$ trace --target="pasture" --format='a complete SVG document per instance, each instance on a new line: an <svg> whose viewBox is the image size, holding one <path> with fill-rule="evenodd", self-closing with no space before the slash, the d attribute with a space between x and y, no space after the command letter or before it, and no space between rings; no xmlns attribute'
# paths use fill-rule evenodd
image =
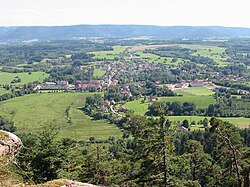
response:
<svg viewBox="0 0 250 187"><path fill-rule="evenodd" d="M129 102L128 102L124 105L126 108L134 111L134 114L139 115L144 115L148 110L148 105L152 104L148 102L144 103L140 102L144 99L139 99ZM233 124L234 124L240 128L248 128L250 125L250 118L236 117L230 117L224 118L220 117L217 119L220 119L224 121L227 121ZM168 119L173 122L178 123L176 122L181 122L186 119L190 122L189 123L193 122L194 121L197 123L205 118L210 119L210 117L200 116L167 116ZM202 129L203 126L201 125L191 126L192 131L193 130Z"/></svg>
<svg viewBox="0 0 250 187"><path fill-rule="evenodd" d="M136 51L135 55L136 54L138 55L142 58L147 59L152 63L157 63L155 62L167 64L171 65L172 58L166 58L160 57L157 55L148 53L144 53L142 52L146 49L155 49L163 47L171 47L176 46L193 50L197 50L197 52L195 52L191 55L199 56L198 55L205 57L208 57L212 59L220 66L225 66L229 64L229 63L224 61L228 59L228 57L224 54L223 53L225 52L225 48L214 46L198 45L192 44L169 44L165 45L147 45L135 46L131 48L131 51ZM175 63L177 64L181 63L183 60L181 59L177 59L179 60Z"/></svg>
<svg viewBox="0 0 250 187"><path fill-rule="evenodd" d="M240 117L239 118L235 117L230 117L222 118L219 117L218 119L229 122L233 124L234 124L240 128L248 128L250 125L250 118L246 118ZM189 121L189 124L194 121L197 123L205 118L207 118L209 121L211 117L197 116L168 116L167 119L170 119L168 120L178 123L176 122L181 122L186 119L187 120ZM199 129L200 129L204 126L200 125L195 125L197 126L193 126L190 128L194 130Z"/></svg>
<svg viewBox="0 0 250 187"><path fill-rule="evenodd" d="M158 101L163 102L178 102L182 103L187 102L192 102L196 104L197 108L205 108L209 106L209 104L215 104L216 102L212 95L213 93L212 91L205 88L187 88L189 89L181 90L176 90L175 92L184 96L159 97L158 100ZM134 112L134 114L143 115L148 111L148 106L152 104L152 102L148 102L148 101L144 103L142 102L143 98L125 103L124 107L125 106L128 110L133 110ZM185 90L189 90L188 92Z"/></svg>
<svg viewBox="0 0 250 187"><path fill-rule="evenodd" d="M137 56L133 58L141 58L147 60L149 61L147 62L154 63L160 63L168 65L177 65L184 61L180 58L178 58L176 62L172 62L173 58L165 57L161 57L155 54L149 53L144 53L141 51L139 51L135 53L136 55Z"/></svg>
<svg viewBox="0 0 250 187"><path fill-rule="evenodd" d="M134 112L134 114L139 115L144 115L148 110L148 106L152 104L152 103L149 102L143 103L142 102L143 99L140 99L132 101L125 103L124 107L125 105L126 109L133 110Z"/></svg>
<svg viewBox="0 0 250 187"><path fill-rule="evenodd" d="M99 78L105 75L106 71L102 69L96 69L98 68L94 69L93 76Z"/></svg>
<svg viewBox="0 0 250 187"><path fill-rule="evenodd" d="M43 72L33 72L30 74L26 72L24 73L14 73L0 72L0 85L8 84L12 84L12 83L11 82L12 81L15 79L20 78L21 80L21 82L15 83L13 83L14 84L27 84L27 83L36 81L43 82L43 80L49 76L49 75Z"/></svg>
<svg viewBox="0 0 250 187"><path fill-rule="evenodd" d="M178 90L175 91L175 92L182 95L189 95L204 96L210 96L214 94L216 92L214 92L210 89L209 89L206 87L189 87L184 89Z"/></svg>
<svg viewBox="0 0 250 187"><path fill-rule="evenodd" d="M229 58L225 55L222 54L225 52L225 49L223 48L213 46L212 48L211 46L204 49L201 49L194 53L192 54L196 56L198 56L199 55L205 57L211 58L212 59L220 66L225 66L229 64L228 62L224 62Z"/></svg>
<svg viewBox="0 0 250 187"><path fill-rule="evenodd" d="M10 90L7 90L1 87L0 88L0 95L2 95L6 93L10 93Z"/></svg>
<svg viewBox="0 0 250 187"><path fill-rule="evenodd" d="M159 97L159 101L168 102L181 102L179 103L190 102L195 103L197 108L205 108L209 106L211 104L215 104L216 102L213 96L207 95L200 95L202 96L192 95L193 94L183 92L183 96L175 97ZM179 92L180 94L180 91Z"/></svg>
<svg viewBox="0 0 250 187"><path fill-rule="evenodd" d="M0 105L0 115L5 116L8 118L13 120L15 125L17 128L17 133L27 132L31 132L35 133L41 131L44 124L49 123L56 123L60 130L59 137L64 137L71 138L77 140L87 140L91 137L94 137L99 140L103 140L107 139L111 136L118 137L121 135L120 129L113 125L109 124L103 120L99 120L97 121L93 120L88 116L83 113L80 109L84 104L86 96L93 94L94 93L41 93L37 94L28 95L1 102ZM69 113L72 123L67 123L67 117L65 111L67 107L70 107Z"/></svg>
<svg viewBox="0 0 250 187"><path fill-rule="evenodd" d="M119 57L120 53L124 52L128 47L129 46L114 46L113 49L115 50L111 51L99 51L91 52L89 53L96 55L92 58L95 58L104 59L104 58L108 60L114 60L115 57Z"/></svg>

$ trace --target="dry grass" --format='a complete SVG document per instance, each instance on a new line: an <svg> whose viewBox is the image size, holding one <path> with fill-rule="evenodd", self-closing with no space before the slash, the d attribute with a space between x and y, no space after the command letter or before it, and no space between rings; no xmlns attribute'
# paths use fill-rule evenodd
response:
<svg viewBox="0 0 250 187"><path fill-rule="evenodd" d="M155 49L163 47L168 47L171 45L163 44L161 45L141 45L135 46L130 49L132 51L144 51L146 49Z"/></svg>
<svg viewBox="0 0 250 187"><path fill-rule="evenodd" d="M1 156L0 159L0 187L12 187L15 182L14 180L15 176L14 178L14 173L10 171L10 168L8 163L9 163L8 159L5 159L7 158Z"/></svg>

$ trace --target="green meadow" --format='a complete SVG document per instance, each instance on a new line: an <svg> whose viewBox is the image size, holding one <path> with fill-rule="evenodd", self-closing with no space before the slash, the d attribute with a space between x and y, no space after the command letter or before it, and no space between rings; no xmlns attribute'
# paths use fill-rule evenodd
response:
<svg viewBox="0 0 250 187"><path fill-rule="evenodd" d="M207 88L208 87L190 87L188 88L183 89L179 90L176 90L175 92L182 95L186 96L190 95L201 96L210 96L214 94L214 92L212 90Z"/></svg>
<svg viewBox="0 0 250 187"><path fill-rule="evenodd" d="M178 58L176 62L172 62L172 59L174 58L165 57L161 57L157 55L150 53L143 53L143 51L139 51L134 54L138 55L134 58L140 58L148 60L151 63L160 63L168 65L175 65L179 64L184 61L180 58Z"/></svg>
<svg viewBox="0 0 250 187"><path fill-rule="evenodd" d="M95 55L94 58L105 58L109 60L114 60L115 57L118 57L119 58L120 53L124 52L128 47L129 46L114 46L113 49L115 50L111 51L98 51L92 52L90 53Z"/></svg>
<svg viewBox="0 0 250 187"><path fill-rule="evenodd" d="M148 111L148 107L151 103L148 102L144 103L140 102L144 99L139 99L129 102L128 102L124 105L126 108L134 111L134 114L139 115L143 115ZM227 121L236 125L241 128L248 128L250 125L250 118L246 118L240 117L239 118L235 117L230 117L226 118L218 118L224 121ZM197 116L167 116L167 117L169 120L178 123L176 122L181 122L186 119L190 122L189 123L193 122L194 121L197 123L205 118L211 119L209 118L211 117ZM190 128L193 130L198 129L200 129L203 127L201 125L197 125Z"/></svg>
<svg viewBox="0 0 250 187"><path fill-rule="evenodd" d="M124 104L124 107L125 105L126 109L133 110L134 112L134 114L139 115L144 115L148 110L148 106L152 104L153 103L148 102L142 103L143 99L136 99L138 100L131 101Z"/></svg>
<svg viewBox="0 0 250 187"><path fill-rule="evenodd" d="M229 122L236 125L241 128L248 128L250 125L250 118L246 118L240 117L239 118L235 117L229 117L227 118L217 118L228 122ZM169 117L165 117L171 121L180 122L181 122L186 119L187 121L188 119L189 123L193 122L194 121L197 123L205 118L207 118L209 121L211 117L197 116L167 116ZM202 127L202 125L195 125L197 126L192 126L191 129L198 129Z"/></svg>
<svg viewBox="0 0 250 187"><path fill-rule="evenodd" d="M102 69L94 69L93 76L98 78L104 76L106 72L106 71Z"/></svg>
<svg viewBox="0 0 250 187"><path fill-rule="evenodd" d="M225 52L225 49L223 48L212 46L214 47L208 47L204 49L201 49L194 53L192 54L198 56L199 55L205 57L211 58L212 59L220 66L225 66L229 64L229 63L224 61L228 59L228 57L222 54Z"/></svg>
<svg viewBox="0 0 250 187"><path fill-rule="evenodd" d="M183 48L187 48L192 50L196 50L198 51L194 53L191 55L196 55L194 56L200 55L200 56L212 58L219 66L225 66L229 64L230 63L224 61L227 60L228 57L225 55L222 54L225 52L225 48L223 48L215 46L200 45L190 44L173 44L168 46L178 46ZM183 60L179 60L176 62L180 62ZM142 53L141 51L140 53Z"/></svg>
<svg viewBox="0 0 250 187"><path fill-rule="evenodd" d="M22 81L14 84L26 84L30 82L38 81L41 82L46 78L49 76L49 75L43 72L33 72L30 74L26 72L24 73L14 73L0 72L0 85L8 84L12 84L11 82L12 80L20 78L21 80Z"/></svg>
<svg viewBox="0 0 250 187"><path fill-rule="evenodd" d="M36 133L42 130L44 124L54 123L58 126L59 130L59 137L64 137L71 138L77 140L87 140L91 137L94 137L99 140L103 140L107 139L111 136L118 137L122 134L119 128L112 124L108 124L106 121L102 120L97 121L93 120L88 116L84 114L80 108L85 105L84 104L86 96L93 94L94 93L40 93L38 94L27 95L20 97L14 98L0 103L0 115L4 116L14 121L14 123L17 128L17 133L30 132ZM67 123L67 117L65 111L67 107L70 107L69 114L72 123Z"/></svg>
<svg viewBox="0 0 250 187"><path fill-rule="evenodd" d="M215 104L216 102L213 96L211 96L215 93L204 87L199 87L195 88L190 88L179 90L175 90L175 92L183 96L165 97L160 97L159 96L158 101L163 102L178 102L182 103L187 102L192 102L196 104L197 108L205 108L209 106L209 104ZM130 110L133 110L135 114L137 114L144 115L148 110L148 106L152 104L151 102L147 102L143 103L142 100L144 99L139 99L137 100L136 100L125 103L125 107Z"/></svg>
<svg viewBox="0 0 250 187"><path fill-rule="evenodd" d="M194 88L190 88L179 90L175 90L176 93L183 95L182 97L159 97L158 99L159 101L170 102L178 102L182 103L185 102L194 102L198 108L201 108L208 107L209 104L213 104L217 102L215 100L212 95L215 93L205 87L196 87ZM146 112L148 112L148 107L153 103L147 101L144 103L142 98L137 100L136 100L125 103L124 106L128 109L134 111L134 114L139 115L145 115ZM218 118L224 121L227 121L236 125L241 128L246 128L250 126L250 118L236 117L231 117L227 118ZM190 122L195 121L196 123L205 118L204 116L168 116L167 118L171 121L176 121L174 122L182 121L186 119ZM191 127L192 130L199 129L203 128L200 124L195 126ZM210 116L206 118L210 119Z"/></svg>
<svg viewBox="0 0 250 187"><path fill-rule="evenodd" d="M202 95L200 96L194 95L187 93L183 92L183 96L173 97L161 97L160 96L159 101L168 102L178 102L182 103L187 102L191 102L196 104L197 108L205 108L209 106L209 104L215 104L216 102L213 96L207 95Z"/></svg>
<svg viewBox="0 0 250 187"><path fill-rule="evenodd" d="M10 91L5 89L1 87L0 88L0 95L2 95L6 93L10 93Z"/></svg>

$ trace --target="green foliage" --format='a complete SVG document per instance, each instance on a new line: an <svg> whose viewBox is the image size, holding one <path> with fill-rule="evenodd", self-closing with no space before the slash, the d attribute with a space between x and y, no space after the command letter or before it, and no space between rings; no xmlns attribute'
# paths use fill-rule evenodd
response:
<svg viewBox="0 0 250 187"><path fill-rule="evenodd" d="M36 136L29 134L23 134L24 139L24 143L25 147L21 151L20 155L18 157L19 165L25 173L21 173L30 180L30 179L36 183L39 183L58 178L58 174L64 163L67 156L67 151L63 145L59 144L59 142L55 141L56 135L59 133L57 125L52 122L43 127L43 131Z"/></svg>
<svg viewBox="0 0 250 187"><path fill-rule="evenodd" d="M250 107L250 98L249 98L246 96L245 96L238 98L233 96L232 97L230 93L218 93L215 95L217 102L217 104L210 104L208 107L207 115L210 116L229 117L227 116L236 117L250 117L249 115Z"/></svg>
<svg viewBox="0 0 250 187"><path fill-rule="evenodd" d="M2 116L0 116L0 129L3 130L11 132L14 132L16 129L15 125L14 127L14 122L7 119Z"/></svg>
<svg viewBox="0 0 250 187"><path fill-rule="evenodd" d="M127 115L122 122L125 129L123 139L117 139L110 137L105 144L100 144L93 138L88 142L77 142L67 138L58 140L54 138L58 132L58 127L52 123L44 128L38 135L25 134L20 136L23 140L24 146L17 158L18 164L22 169L21 173L25 181L32 181L39 182L57 178L66 178L80 181L109 186L181 186L200 186L204 187L217 186L236 186L238 182L237 177L237 170L241 184L249 185L249 151L242 143L242 139L239 134L240 130L231 124L211 117L210 123L211 127L210 131L177 132L169 127L168 121L162 117L158 119L148 118L141 116ZM244 140L247 140L248 131L241 131L245 133Z"/></svg>
<svg viewBox="0 0 250 187"><path fill-rule="evenodd" d="M242 139L239 132L239 129L230 123L221 121L215 118L211 118L210 121L211 126L210 131L210 132L214 133L213 137L212 138L212 156L217 162L221 167L223 171L223 174L222 174L225 178L225 182L228 186L233 185L241 186L242 182L242 176L240 176L240 171L241 169L239 163L241 159L241 155L240 152L242 152Z"/></svg>
<svg viewBox="0 0 250 187"><path fill-rule="evenodd" d="M161 106L163 111L162 111L164 115L195 115L196 113L196 105L193 103L185 102L182 104L178 102L160 102L156 102L149 106L149 114L156 116L158 116L160 115L158 111L159 106Z"/></svg>

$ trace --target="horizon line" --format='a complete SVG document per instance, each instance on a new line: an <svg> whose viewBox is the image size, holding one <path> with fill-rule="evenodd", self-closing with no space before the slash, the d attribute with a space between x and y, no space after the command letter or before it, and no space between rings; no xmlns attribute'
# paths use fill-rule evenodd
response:
<svg viewBox="0 0 250 187"><path fill-rule="evenodd" d="M214 25L162 25L144 24L73 24L67 25L69 24L62 25L58 25L54 24L56 25L18 25L0 25L0 27L64 27L81 26L146 26L163 27L216 27L233 28L245 28L250 29L250 27L238 26L232 26Z"/></svg>

